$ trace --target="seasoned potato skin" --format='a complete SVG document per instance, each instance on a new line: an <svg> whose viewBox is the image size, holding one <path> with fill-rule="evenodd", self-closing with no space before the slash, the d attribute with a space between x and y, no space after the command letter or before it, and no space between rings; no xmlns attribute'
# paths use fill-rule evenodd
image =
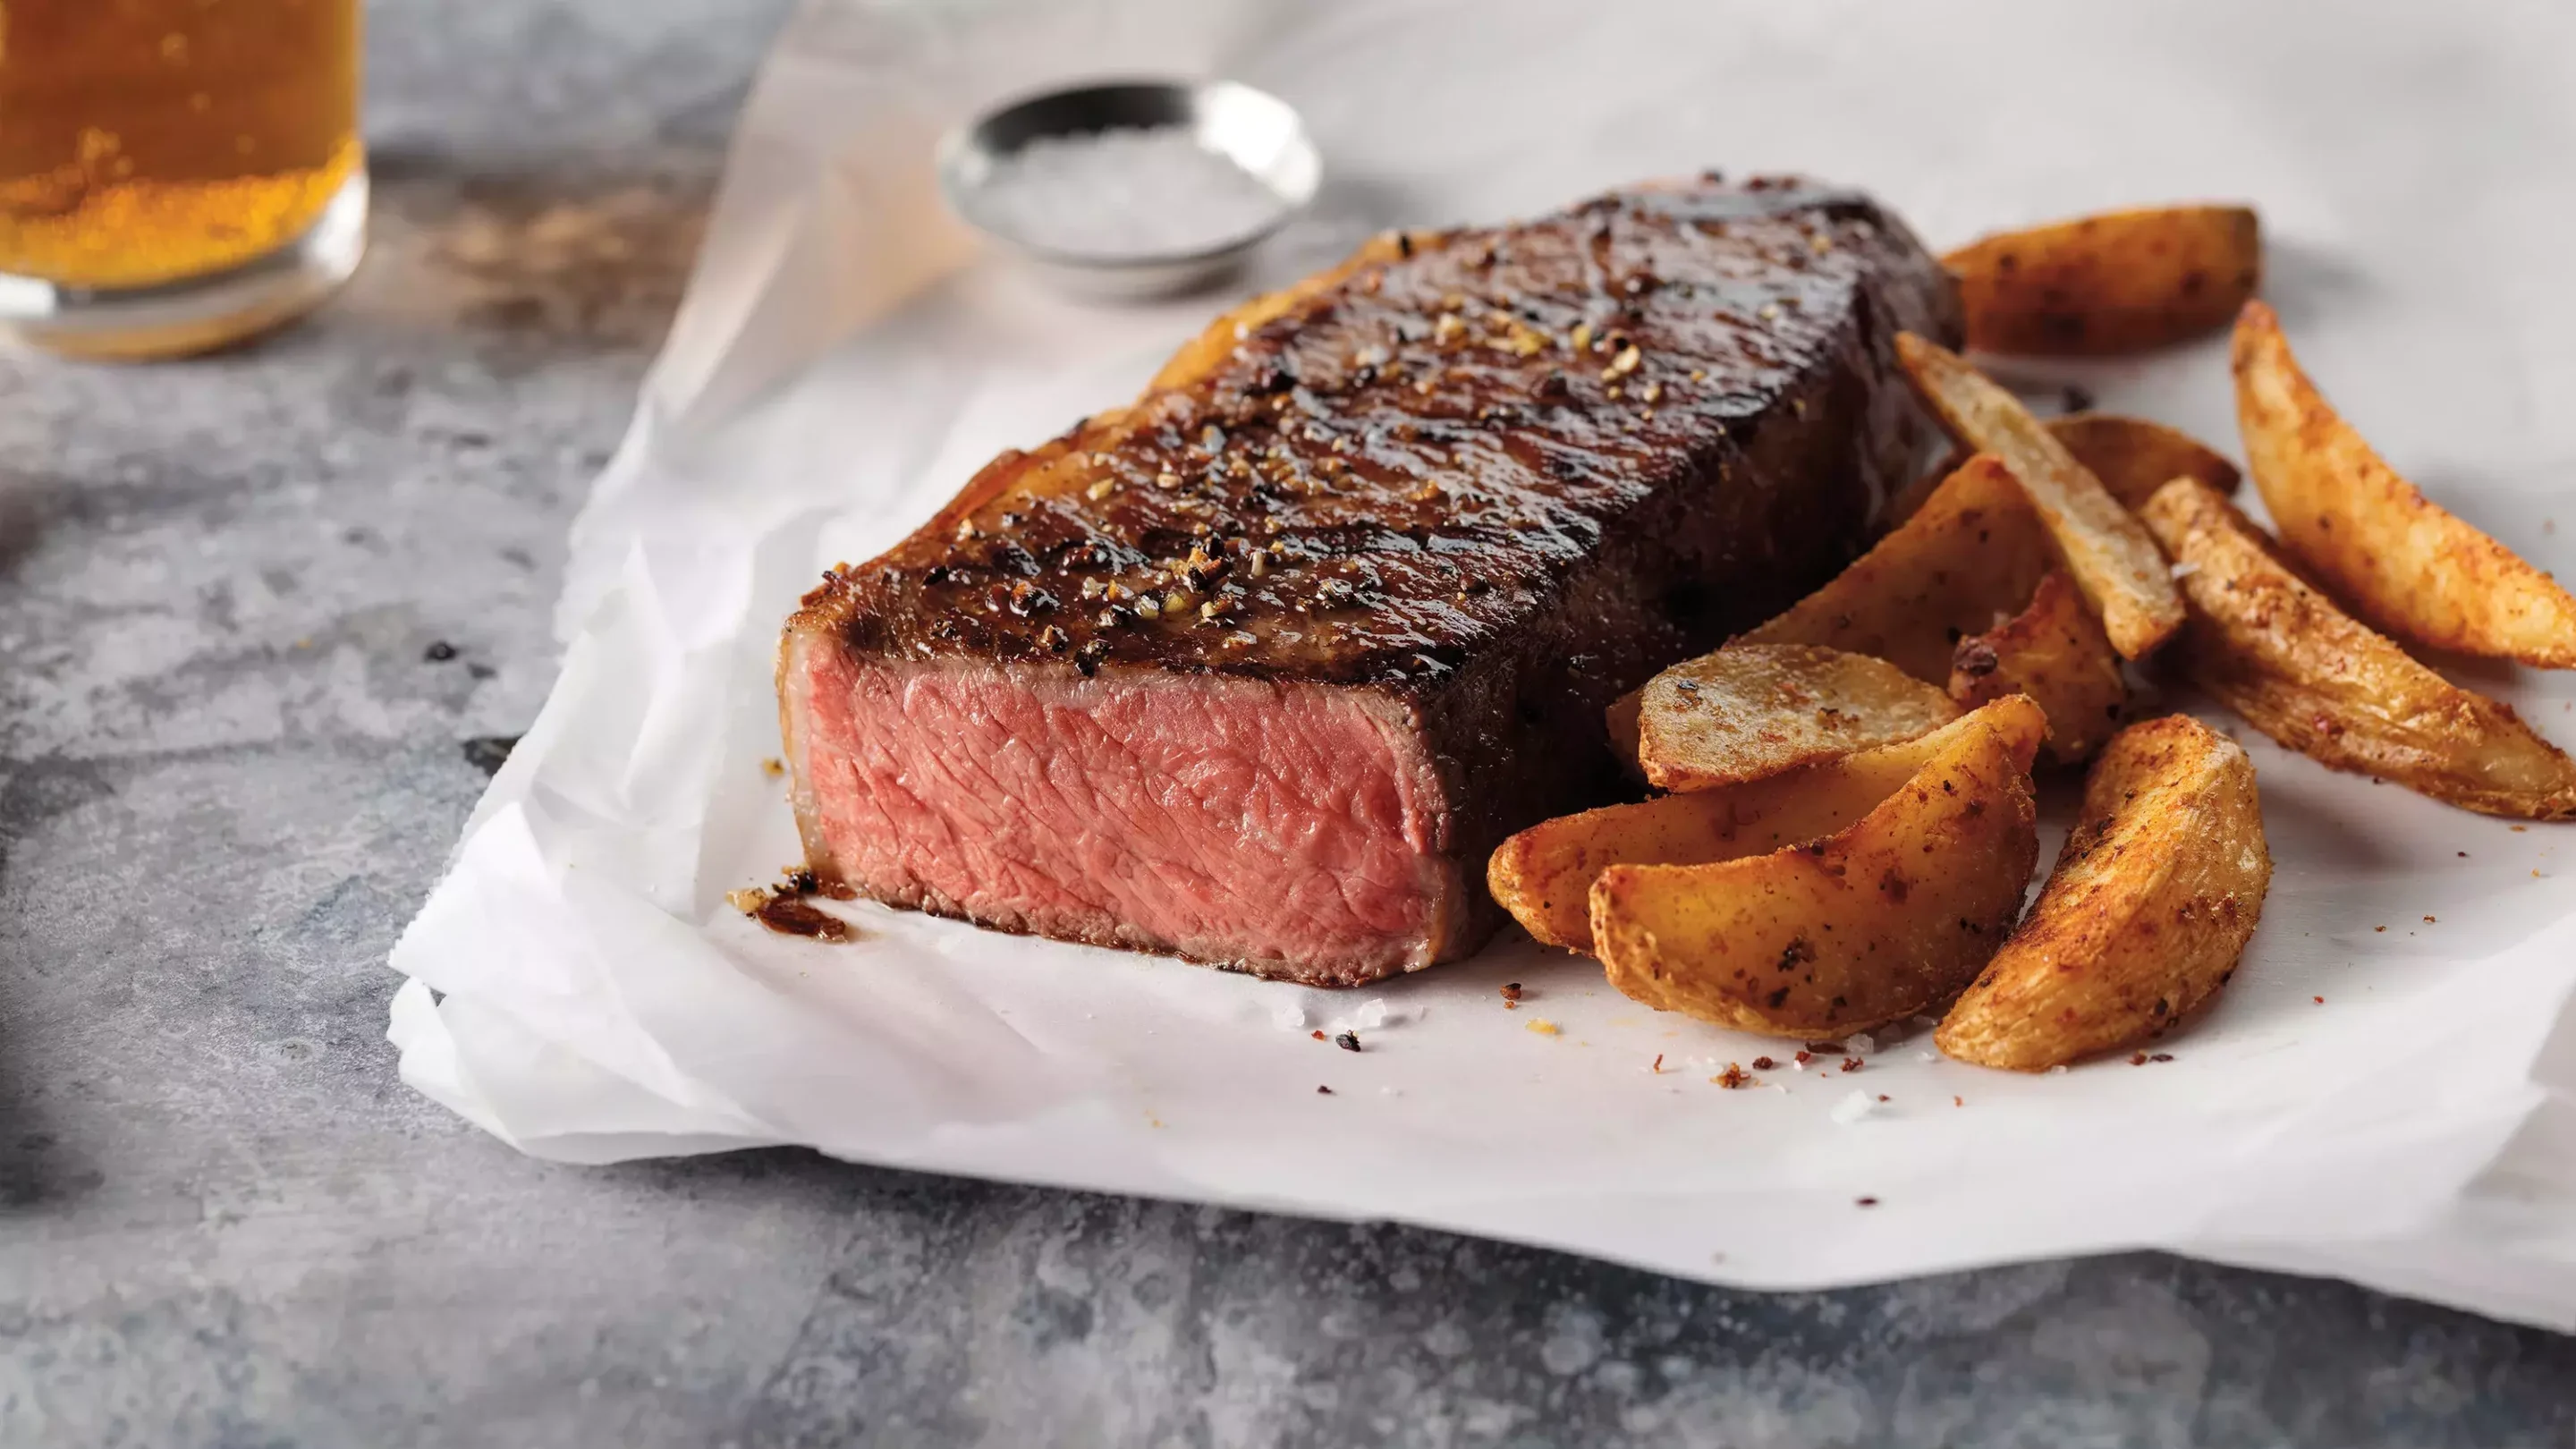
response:
<svg viewBox="0 0 2576 1449"><path fill-rule="evenodd" d="M1647 779L1658 788L1680 791L1701 790L1772 775L1859 750L1916 738L1956 719L1962 710L1943 690L1915 680L1884 660L1808 645L1731 645L1667 669L1650 680L1640 695L1639 758Z"/></svg>
<svg viewBox="0 0 2576 1449"><path fill-rule="evenodd" d="M2337 769L2374 775L2475 812L2538 820L2576 819L2576 763L2525 725L2508 705L2454 685L2348 615L2274 554L2272 542L2223 498L2191 480L2177 479L2152 498L2141 517L2182 567L2193 617L2177 652L2186 675L2277 742Z"/></svg>
<svg viewBox="0 0 2576 1449"><path fill-rule="evenodd" d="M1815 645L1882 658L1927 684L1947 685L1956 638L1981 631L2021 609L2052 565L2050 546L2026 495L1999 458L1979 453L1944 478L1922 507L1830 582L1782 614L1739 637L1737 643Z"/></svg>
<svg viewBox="0 0 2576 1449"><path fill-rule="evenodd" d="M2042 426L2124 506L2136 510L2162 484L2178 476L2193 477L2232 497L2242 482L2237 466L2193 436L2161 423L2127 415L2087 411L2044 419ZM1892 500L1887 511L1891 527L1914 515L1939 483L1966 463L1969 453L1956 449L1939 464L1916 479Z"/></svg>
<svg viewBox="0 0 2576 1449"><path fill-rule="evenodd" d="M1616 698L1605 710L1605 725L1611 746L1629 776L1641 783L1647 778L1639 754L1640 720L1644 688L1640 687Z"/></svg>
<svg viewBox="0 0 2576 1449"><path fill-rule="evenodd" d="M2212 998L2232 977L2259 920L2272 871L2252 764L2241 747L2186 715L2132 725L2108 744L2088 781L2083 811L2029 915L1944 1018L1934 1039L1953 1058L1999 1068L2035 1072L2159 1037Z"/></svg>
<svg viewBox="0 0 2576 1449"><path fill-rule="evenodd" d="M1508 838L1488 860L1488 885L1495 897L1538 941L1590 953L1589 888L1602 871L1615 864L1692 865L1763 854L1832 834L1866 815L1969 729L1999 733L2018 766L2027 771L2049 725L2032 699L2009 695L1918 739L1865 750L1778 776L1722 788L1612 806L1544 822Z"/></svg>
<svg viewBox="0 0 2576 1449"><path fill-rule="evenodd" d="M2089 215L1982 238L1942 258L1959 283L1971 349L2038 356L2105 356L2159 349L2223 327L2259 285L2263 261L2259 219L2253 209L2234 205L2195 205L2133 209Z"/></svg>
<svg viewBox="0 0 2576 1449"><path fill-rule="evenodd" d="M2443 509L2387 464L2330 405L2301 368L2270 306L2251 301L2238 321L2231 350L2241 431L2258 488L2289 552L2354 614L2387 634L2436 648L2550 668L2576 668L2576 596L2505 545Z"/></svg>
<svg viewBox="0 0 2576 1449"><path fill-rule="evenodd" d="M1970 982L2009 932L2038 854L2030 779L1999 730L1965 729L1912 779L1854 824L1811 844L1705 866L1614 865L1591 886L1592 935L1612 985L1635 1000L1735 1029L1797 1037L1865 1028L1941 1006Z"/></svg>
<svg viewBox="0 0 2576 1449"><path fill-rule="evenodd" d="M1955 701L1972 708L2009 695L2025 695L2038 702L2048 717L2047 754L2055 764L2074 764L2089 758L2116 730L2130 695L2116 654L2071 581L2061 570L2044 576L2029 603L2020 613L1985 633L1963 637L1955 648L1948 688Z"/></svg>
<svg viewBox="0 0 2576 1449"><path fill-rule="evenodd" d="M1995 454L2021 485L2058 555L2123 658L2137 659L2152 651L2179 629L2185 611L2162 558L2135 516L2009 393L1945 348L1909 332L1896 338L1898 359L1918 392L1958 443Z"/></svg>

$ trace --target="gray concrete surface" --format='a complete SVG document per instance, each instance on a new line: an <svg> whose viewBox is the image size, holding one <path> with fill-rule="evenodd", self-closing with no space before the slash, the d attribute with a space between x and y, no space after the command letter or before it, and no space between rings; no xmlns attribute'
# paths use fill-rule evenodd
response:
<svg viewBox="0 0 2576 1449"><path fill-rule="evenodd" d="M589 1171L524 1161L405 1091L384 1041L387 946L425 892L483 779L466 742L522 729L551 678L547 617L569 513L621 428L633 386L677 294L733 105L777 7L706 0L407 0L375 6L372 122L380 179L377 253L353 294L315 323L235 356L117 371L0 357L0 1445L894 1445L2566 1445L2576 1440L2576 1343L2353 1290L2137 1255L1786 1298L1717 1291L1554 1255L1399 1228L1337 1226L869 1171L787 1151Z"/></svg>

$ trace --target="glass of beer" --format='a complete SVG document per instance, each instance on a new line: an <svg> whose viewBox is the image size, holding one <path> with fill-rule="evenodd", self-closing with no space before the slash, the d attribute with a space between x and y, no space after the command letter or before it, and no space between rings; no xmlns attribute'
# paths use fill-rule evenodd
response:
<svg viewBox="0 0 2576 1449"><path fill-rule="evenodd" d="M119 358L170 356L222 346L284 322L320 303L354 271L364 247L367 184L358 126L360 0L0 0L0 327L58 353Z"/></svg>

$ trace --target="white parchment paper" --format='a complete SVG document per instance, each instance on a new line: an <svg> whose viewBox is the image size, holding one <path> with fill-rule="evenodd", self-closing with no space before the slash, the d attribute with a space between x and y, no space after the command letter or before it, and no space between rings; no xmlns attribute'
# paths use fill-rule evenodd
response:
<svg viewBox="0 0 2576 1449"><path fill-rule="evenodd" d="M2147 1246L2358 1281L2526 1320L2576 1326L2575 827L2516 829L2323 769L2252 738L2278 870L2260 935L2230 994L2159 1063L2015 1078L1934 1059L1923 1032L1889 1034L1860 1070L1774 1071L1762 1090L1722 1091L1711 1075L1779 1047L1640 1008L1605 988L1595 966L1507 939L1478 959L1358 993L1326 993L856 906L862 941L838 948L768 936L722 902L793 857L769 678L778 623L827 563L867 557L927 515L985 457L1123 398L1226 297L1119 310L1062 302L976 249L935 203L929 152L943 127L995 97L1077 74L1229 74L1303 109L1328 160L1327 192L1241 289L1310 270L1379 226L1525 215L1630 179L1702 168L1797 169L1874 189L1941 246L1997 226L2153 198L2253 198L2273 238L2268 288L2312 371L2390 457L2456 510L2576 575L2576 288L2576 25L2539 5L1861 3L968 3L814 4L786 30L749 103L697 277L624 446L575 531L557 689L471 820L453 867L397 948L393 1031L406 1081L529 1153L584 1162L793 1142L859 1161L1335 1216L1401 1218L1750 1286L1822 1286L2023 1258ZM2026 385L2062 380L2235 449L2222 343L2146 360L2007 374ZM2576 681L2482 666L2461 675L2576 744ZM1356 1056L1311 1038L1349 1025L1366 1041Z"/></svg>

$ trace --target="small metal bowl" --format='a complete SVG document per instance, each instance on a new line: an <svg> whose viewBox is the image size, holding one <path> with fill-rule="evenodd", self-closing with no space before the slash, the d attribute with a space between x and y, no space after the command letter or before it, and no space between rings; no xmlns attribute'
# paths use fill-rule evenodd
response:
<svg viewBox="0 0 2576 1449"><path fill-rule="evenodd" d="M1175 293L1207 283L1238 265L1254 248L1312 200L1320 180L1320 160L1295 110L1267 93L1229 80L1197 83L1131 81L1096 84L1044 93L1008 104L945 136L938 151L938 173L943 195L955 214L1067 290L1094 297L1138 299ZM1124 129L1185 129L1200 146L1233 162L1278 203L1270 215L1237 234L1192 250L1166 253L1092 253L1051 245L1046 238L1013 232L980 203L997 165L1039 139L1068 137Z"/></svg>

